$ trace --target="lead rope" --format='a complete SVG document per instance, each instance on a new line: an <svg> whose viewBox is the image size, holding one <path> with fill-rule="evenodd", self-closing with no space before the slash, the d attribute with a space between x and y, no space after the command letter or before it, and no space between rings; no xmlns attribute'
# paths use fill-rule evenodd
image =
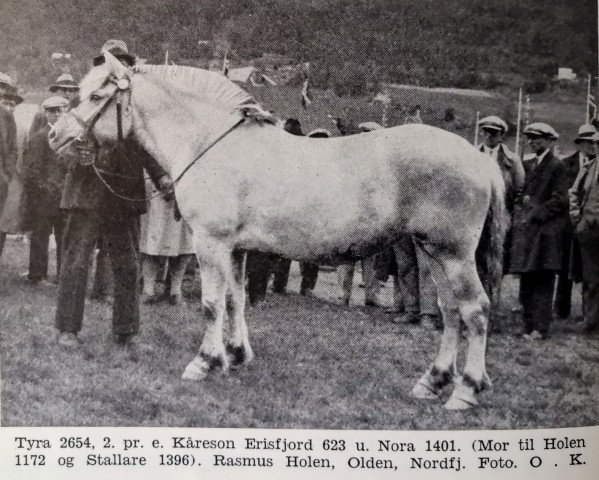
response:
<svg viewBox="0 0 599 480"><path fill-rule="evenodd" d="M143 199L127 197L116 192L106 181L103 177L102 174L118 176L124 178L135 178L112 173L98 168L94 162L91 164L97 176L107 189L114 195L121 199L128 201L145 202L162 195L160 191L149 197ZM242 123L246 120L244 116L240 120L220 135L212 142L193 160L188 164L172 183L174 187L191 167L217 143L230 133ZM122 134L122 121L119 114L117 120L117 131L119 131L119 139ZM120 115L120 104L117 104L117 111Z"/></svg>

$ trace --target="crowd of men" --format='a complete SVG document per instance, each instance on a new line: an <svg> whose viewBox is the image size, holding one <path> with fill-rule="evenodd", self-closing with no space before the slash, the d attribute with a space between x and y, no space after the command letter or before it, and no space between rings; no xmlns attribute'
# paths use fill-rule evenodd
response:
<svg viewBox="0 0 599 480"><path fill-rule="evenodd" d="M62 74L49 88L50 94L33 120L20 170L17 175L17 139L13 109L23 100L9 75L0 74L0 214L9 203L11 181L19 174L23 182L25 205L20 230L30 232L30 254L27 280L34 284L48 279L48 244L53 233L57 246L57 303L55 324L58 344L66 348L77 348L84 317L86 291L93 250L99 248L110 260L114 285L112 327L117 351L129 356L144 345L139 343L139 216L146 211L144 170L165 199L173 198L173 182L152 157L130 138L112 148L97 149L91 142L81 141L75 154L68 158L58 157L48 146L48 133L55 122L78 102L78 86L70 74ZM519 275L524 337L531 340L546 339L553 316L565 318L571 315L572 282L582 282L584 332L592 332L599 328L599 135L592 125L582 125L574 142L578 148L573 155L562 159L553 154L553 146L559 135L549 124L537 122L527 125L524 131L531 154L522 158L510 151L504 143L509 127L500 117L488 116L479 121L484 141L478 148L497 162L506 184L506 207L511 215L511 224L505 244L504 272ZM424 257L410 237L398 241L391 249L361 262L367 305L376 306L381 285L390 275L394 277L394 302L389 311L397 323L427 323L438 329L442 326L433 282ZM285 293L291 260L259 252L249 252L247 264L249 301L254 304L264 299L271 276L274 272L274 292ZM337 270L342 304L350 304L355 266L344 265ZM301 295L311 295L317 282L319 266L311 263L301 263ZM121 40L109 40L103 47L126 65L133 66L136 58ZM351 121L336 119L340 135L351 135L382 127L372 121L356 126ZM284 127L291 134L304 136L299 121L289 118ZM310 137L326 139L332 134L323 128L308 133ZM0 256L7 236L0 220ZM421 122L419 111L407 121ZM92 63L97 66L105 60L100 54ZM97 170L106 174L100 179Z"/></svg>

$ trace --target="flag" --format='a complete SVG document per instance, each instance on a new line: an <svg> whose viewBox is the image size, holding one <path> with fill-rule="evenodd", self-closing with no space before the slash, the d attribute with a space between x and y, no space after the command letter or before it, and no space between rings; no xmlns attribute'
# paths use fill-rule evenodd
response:
<svg viewBox="0 0 599 480"><path fill-rule="evenodd" d="M588 122L590 123L593 119L597 117L597 107L595 97L589 92L587 96L587 102Z"/></svg>
<svg viewBox="0 0 599 480"><path fill-rule="evenodd" d="M310 77L306 76L302 88L302 94L301 103L303 108L306 109L312 102L309 82L309 78Z"/></svg>

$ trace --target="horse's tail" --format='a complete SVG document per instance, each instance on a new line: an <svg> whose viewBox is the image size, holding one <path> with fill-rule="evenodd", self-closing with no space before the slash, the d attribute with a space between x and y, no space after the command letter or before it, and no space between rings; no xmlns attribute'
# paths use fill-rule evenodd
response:
<svg viewBox="0 0 599 480"><path fill-rule="evenodd" d="M509 225L509 215L507 211L505 200L505 185L500 172L493 170L490 176L491 184L491 196L490 203L477 252L477 263L480 276L491 303L492 310L499 308L499 300L500 288L503 276L505 239ZM497 312L492 311L492 317Z"/></svg>

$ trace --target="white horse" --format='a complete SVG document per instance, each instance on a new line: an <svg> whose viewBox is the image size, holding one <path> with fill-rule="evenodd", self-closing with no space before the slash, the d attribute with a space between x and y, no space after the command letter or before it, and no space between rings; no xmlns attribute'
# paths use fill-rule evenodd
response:
<svg viewBox="0 0 599 480"><path fill-rule="evenodd" d="M191 227L201 271L203 305L208 324L198 355L187 365L182 377L201 380L213 369L248 362L253 356L244 315L244 250L260 250L303 261L345 261L363 258L407 234L413 236L429 257L445 325L439 353L411 392L418 398L435 398L444 386L454 381L456 385L445 407L460 410L477 404L476 394L488 384L485 362L489 302L475 268L475 251L484 229L491 237L485 257L496 279L500 278L502 246L507 224L504 203L504 183L496 163L458 136L430 126L409 125L323 141L290 135L275 125L275 119L256 104L249 94L220 74L188 67L142 65L128 69L106 51L106 64L93 68L81 83L81 104L59 120L50 135L52 149L71 155L80 137L91 134L99 144L114 143L124 136L132 136L155 157L176 182L175 193L181 213ZM462 378L455 369L461 318L468 328L468 352ZM232 326L230 338L225 348L223 328L228 311Z"/></svg>

